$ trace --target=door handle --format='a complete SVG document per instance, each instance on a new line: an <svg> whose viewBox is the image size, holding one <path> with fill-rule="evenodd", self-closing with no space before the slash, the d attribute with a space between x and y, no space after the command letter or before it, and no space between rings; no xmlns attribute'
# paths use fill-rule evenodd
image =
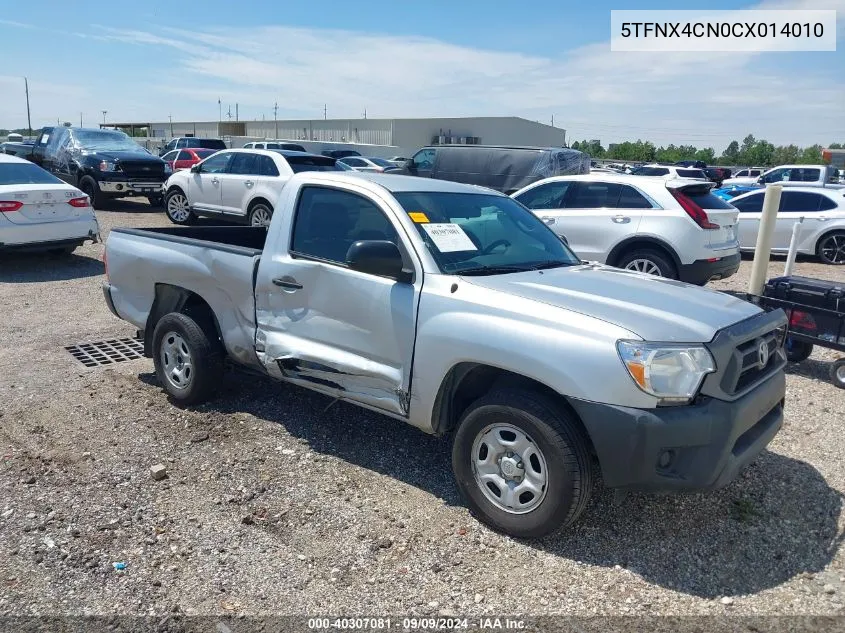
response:
<svg viewBox="0 0 845 633"><path fill-rule="evenodd" d="M612 218L613 223L622 224L629 223L630 221L630 217L626 216L618 215Z"/></svg>
<svg viewBox="0 0 845 633"><path fill-rule="evenodd" d="M817 216L817 218L816 219L820 221L825 221L829 219L825 216Z"/></svg>
<svg viewBox="0 0 845 633"><path fill-rule="evenodd" d="M246 187L251 188L254 184L254 182L250 180L248 180L244 182L244 183Z"/></svg>
<svg viewBox="0 0 845 633"><path fill-rule="evenodd" d="M545 224L550 225L555 223L555 218L550 216L542 216L541 219Z"/></svg>
<svg viewBox="0 0 845 633"><path fill-rule="evenodd" d="M216 178L213 178L211 182L216 185L219 183L219 179L215 177Z"/></svg>
<svg viewBox="0 0 845 633"><path fill-rule="evenodd" d="M282 288L286 290L298 290L304 287L294 279L290 277L283 277L281 278L275 278L271 280L273 284Z"/></svg>

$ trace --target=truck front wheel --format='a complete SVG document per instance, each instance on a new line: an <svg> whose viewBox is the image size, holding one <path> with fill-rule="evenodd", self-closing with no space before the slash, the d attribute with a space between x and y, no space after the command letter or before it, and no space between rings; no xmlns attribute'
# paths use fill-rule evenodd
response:
<svg viewBox="0 0 845 633"><path fill-rule="evenodd" d="M223 373L223 358L217 341L210 338L200 325L187 315L179 313L170 313L161 318L155 328L153 336L153 357L157 378L170 397L179 405L195 405L209 400L214 392L219 388Z"/></svg>
<svg viewBox="0 0 845 633"><path fill-rule="evenodd" d="M459 423L453 440L452 465L458 487L473 514L496 530L521 538L538 538L573 523L583 511L590 496L592 487L592 465L588 443L579 425L570 413L538 393L514 389L500 389L485 395L468 408Z"/></svg>
<svg viewBox="0 0 845 633"><path fill-rule="evenodd" d="M97 209L102 209L105 198L100 191L99 187L94 179L89 176L84 176L79 183L79 189L88 196L92 208Z"/></svg>

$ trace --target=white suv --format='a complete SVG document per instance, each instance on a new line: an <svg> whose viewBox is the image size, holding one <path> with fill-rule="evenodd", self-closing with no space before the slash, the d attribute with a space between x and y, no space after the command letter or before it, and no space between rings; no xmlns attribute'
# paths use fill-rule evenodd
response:
<svg viewBox="0 0 845 633"><path fill-rule="evenodd" d="M225 216L227 220L243 222L253 226L268 226L272 216L275 203L284 185L293 174L302 171L339 171L335 159L323 156L293 151L239 149L218 152L187 170L175 172L164 184L166 214L172 222L183 225L191 224L198 215Z"/></svg>
<svg viewBox="0 0 845 633"><path fill-rule="evenodd" d="M552 177L532 184L513 194L514 198L530 209L558 234L566 239L570 247L583 259L702 285L713 279L722 279L732 276L739 269L740 259L737 226L738 213L734 207L711 193L712 184L692 180L670 179L602 174Z"/></svg>
<svg viewBox="0 0 845 633"><path fill-rule="evenodd" d="M658 177L668 179L688 179L709 182L707 175L702 169L689 167L666 165L650 164L640 166L631 170L630 175Z"/></svg>

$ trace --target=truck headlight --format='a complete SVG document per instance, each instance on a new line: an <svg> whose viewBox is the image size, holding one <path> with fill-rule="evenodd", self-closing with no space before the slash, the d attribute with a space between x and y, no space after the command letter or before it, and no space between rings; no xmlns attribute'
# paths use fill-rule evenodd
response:
<svg viewBox="0 0 845 633"><path fill-rule="evenodd" d="M117 171L116 162L103 160L99 164L99 170L105 172L110 172Z"/></svg>
<svg viewBox="0 0 845 633"><path fill-rule="evenodd" d="M641 390L660 399L660 404L684 404L689 402L696 394L706 374L714 372L716 368L714 360L706 348L701 345L689 344L655 343L621 340L616 343L620 357L634 381Z"/></svg>
<svg viewBox="0 0 845 633"><path fill-rule="evenodd" d="M165 175L169 175L173 173L173 169L169 163L165 163L164 166L164 171Z"/></svg>

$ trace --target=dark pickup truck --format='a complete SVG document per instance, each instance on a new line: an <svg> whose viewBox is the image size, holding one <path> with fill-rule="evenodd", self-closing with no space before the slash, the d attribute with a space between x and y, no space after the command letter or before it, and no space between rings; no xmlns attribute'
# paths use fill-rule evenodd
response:
<svg viewBox="0 0 845 633"><path fill-rule="evenodd" d="M158 157L152 155L123 132L115 130L56 127L43 128L34 146L31 160L64 181L77 187L88 195L94 208L100 207L109 199L136 196L146 196L152 205L159 206L163 203L162 186L171 173L171 167Z"/></svg>

